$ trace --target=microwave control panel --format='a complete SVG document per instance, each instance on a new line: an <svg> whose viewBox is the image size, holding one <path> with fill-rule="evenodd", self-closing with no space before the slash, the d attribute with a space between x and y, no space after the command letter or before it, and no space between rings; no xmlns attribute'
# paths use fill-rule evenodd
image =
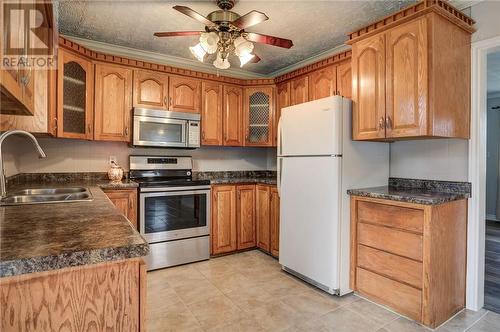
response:
<svg viewBox="0 0 500 332"><path fill-rule="evenodd" d="M200 147L200 122L198 121L189 121L188 126L189 127L188 132L188 147Z"/></svg>

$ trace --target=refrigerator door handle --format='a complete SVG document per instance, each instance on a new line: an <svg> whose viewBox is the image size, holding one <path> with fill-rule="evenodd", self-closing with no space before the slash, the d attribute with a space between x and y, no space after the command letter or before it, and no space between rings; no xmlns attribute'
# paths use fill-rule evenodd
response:
<svg viewBox="0 0 500 332"><path fill-rule="evenodd" d="M282 155L282 129L281 127L282 119L281 116L278 122L278 126L277 129L278 133L277 138L277 155L280 156Z"/></svg>
<svg viewBox="0 0 500 332"><path fill-rule="evenodd" d="M277 160L277 186L278 196L281 197L281 187L282 169L282 157L278 157Z"/></svg>

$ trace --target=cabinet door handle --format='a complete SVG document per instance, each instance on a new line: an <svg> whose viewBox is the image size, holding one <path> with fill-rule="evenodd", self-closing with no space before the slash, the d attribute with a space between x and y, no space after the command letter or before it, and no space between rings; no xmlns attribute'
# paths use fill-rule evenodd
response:
<svg viewBox="0 0 500 332"><path fill-rule="evenodd" d="M168 99L166 95L164 98L164 106L167 106L168 108Z"/></svg>
<svg viewBox="0 0 500 332"><path fill-rule="evenodd" d="M385 123L384 119L382 116L379 120L379 130L380 130L384 129Z"/></svg>
<svg viewBox="0 0 500 332"><path fill-rule="evenodd" d="M129 132L128 127L127 125L125 128L125 135L128 136Z"/></svg>
<svg viewBox="0 0 500 332"><path fill-rule="evenodd" d="M203 131L202 134L202 139L205 139L205 131Z"/></svg>
<svg viewBox="0 0 500 332"><path fill-rule="evenodd" d="M392 129L392 121L389 115L388 117L387 115L385 123L386 128L391 129Z"/></svg>
<svg viewBox="0 0 500 332"><path fill-rule="evenodd" d="M91 124L88 124L87 126L87 130L90 135L91 132Z"/></svg>

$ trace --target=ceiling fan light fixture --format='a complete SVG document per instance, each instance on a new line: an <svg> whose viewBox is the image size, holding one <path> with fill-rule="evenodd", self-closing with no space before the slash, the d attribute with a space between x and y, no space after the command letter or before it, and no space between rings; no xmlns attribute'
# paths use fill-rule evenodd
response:
<svg viewBox="0 0 500 332"><path fill-rule="evenodd" d="M213 54L217 51L218 47L219 37L217 33L215 32L205 32L200 35L200 39L199 40L202 48L209 54Z"/></svg>
<svg viewBox="0 0 500 332"><path fill-rule="evenodd" d="M254 45L250 41L246 40L243 36L239 36L234 40L234 44L235 54L240 57L240 56L244 56L249 54L253 51Z"/></svg>
<svg viewBox="0 0 500 332"><path fill-rule="evenodd" d="M242 67L255 57L255 55L250 53L245 55L239 56L240 64L240 68Z"/></svg>
<svg viewBox="0 0 500 332"><path fill-rule="evenodd" d="M190 50L193 55L201 62L205 61L204 60L204 58L207 52L204 50L200 43L197 44L197 45L189 47Z"/></svg>
<svg viewBox="0 0 500 332"><path fill-rule="evenodd" d="M230 66L230 64L227 58L223 59L220 52L219 52L216 59L213 63L214 66L218 69L228 69Z"/></svg>

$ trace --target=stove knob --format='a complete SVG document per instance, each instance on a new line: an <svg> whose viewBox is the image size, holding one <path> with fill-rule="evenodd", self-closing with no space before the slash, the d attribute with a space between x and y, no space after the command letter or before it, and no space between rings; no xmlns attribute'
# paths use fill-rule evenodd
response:
<svg viewBox="0 0 500 332"><path fill-rule="evenodd" d="M191 171L187 171L187 176L191 176L192 174L192 172Z"/></svg>

